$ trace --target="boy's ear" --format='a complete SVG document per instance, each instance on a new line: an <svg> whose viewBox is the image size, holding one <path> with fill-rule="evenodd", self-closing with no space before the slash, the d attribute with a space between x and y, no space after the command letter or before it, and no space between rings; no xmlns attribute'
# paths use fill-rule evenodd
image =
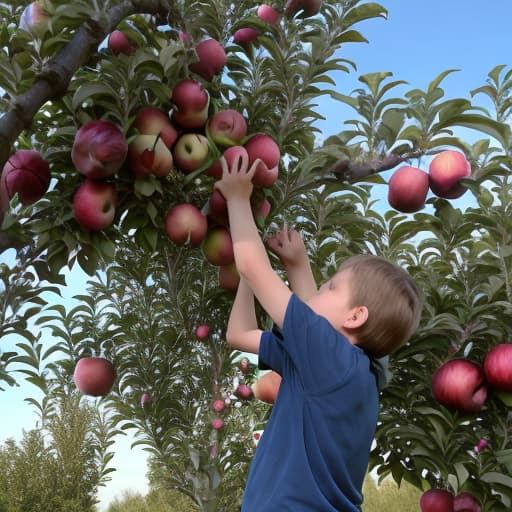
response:
<svg viewBox="0 0 512 512"><path fill-rule="evenodd" d="M344 323L343 326L348 329L355 329L361 327L368 319L368 311L367 307L363 306L357 306L351 310Z"/></svg>

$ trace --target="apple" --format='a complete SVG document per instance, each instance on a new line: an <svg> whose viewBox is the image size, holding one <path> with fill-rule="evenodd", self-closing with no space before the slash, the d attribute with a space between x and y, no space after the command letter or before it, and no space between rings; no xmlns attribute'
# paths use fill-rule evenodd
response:
<svg viewBox="0 0 512 512"><path fill-rule="evenodd" d="M253 394L251 387L246 384L239 384L234 392L235 396L236 396L241 399L247 399L245 400L252 398Z"/></svg>
<svg viewBox="0 0 512 512"><path fill-rule="evenodd" d="M200 339L204 339L207 338L210 332L210 327L207 325L199 325L196 329L196 337Z"/></svg>
<svg viewBox="0 0 512 512"><path fill-rule="evenodd" d="M214 189L209 199L208 206L208 217L214 222L220 225L227 226L229 225L229 221L227 203L222 193L218 190Z"/></svg>
<svg viewBox="0 0 512 512"><path fill-rule="evenodd" d="M201 41L195 48L197 55L198 61L194 62L189 65L189 69L203 78L208 81L212 80L214 76L220 74L227 62L227 57L223 46L216 40L211 38Z"/></svg>
<svg viewBox="0 0 512 512"><path fill-rule="evenodd" d="M208 227L207 218L196 206L189 203L181 203L169 209L166 218L165 228L169 239L179 246L188 243L193 247L199 247L203 241L207 233Z"/></svg>
<svg viewBox="0 0 512 512"><path fill-rule="evenodd" d="M258 219L258 217L265 218L269 215L271 210L272 206L269 200L264 197L262 198L257 198L253 199L251 196L251 201L252 205L253 213L256 219Z"/></svg>
<svg viewBox="0 0 512 512"><path fill-rule="evenodd" d="M40 37L45 33L48 27L48 23L50 18L45 10L41 1L37 0L26 6L21 15L19 22L19 28Z"/></svg>
<svg viewBox="0 0 512 512"><path fill-rule="evenodd" d="M171 118L180 126L187 129L195 129L204 127L208 119L208 112L210 100L209 93L198 80L190 79L181 80L173 89L171 99L175 107Z"/></svg>
<svg viewBox="0 0 512 512"><path fill-rule="evenodd" d="M128 144L124 135L118 127L110 122L102 120L93 120L82 126L76 133L71 152L71 158L76 169L82 174L88 178L101 180L111 176L119 170L124 162L128 152Z"/></svg>
<svg viewBox="0 0 512 512"><path fill-rule="evenodd" d="M453 512L453 507L454 497L452 493L447 490L434 488L426 491L422 494L419 501L421 512Z"/></svg>
<svg viewBox="0 0 512 512"><path fill-rule="evenodd" d="M220 418L216 418L212 420L211 425L213 429L218 430L222 429L224 425L224 421Z"/></svg>
<svg viewBox="0 0 512 512"><path fill-rule="evenodd" d="M178 137L178 132L172 124L168 115L163 111L157 108L147 107L138 111L133 126L140 134L147 135L159 135L162 140L167 147L170 148L174 145Z"/></svg>
<svg viewBox="0 0 512 512"><path fill-rule="evenodd" d="M316 15L320 11L322 4L322 0L287 0L284 7L284 12L287 17L291 18L296 15L299 11L303 12L298 16L303 18L310 17Z"/></svg>
<svg viewBox="0 0 512 512"><path fill-rule="evenodd" d="M468 492L463 492L455 496L453 503L453 512L481 512L481 506L472 493Z"/></svg>
<svg viewBox="0 0 512 512"><path fill-rule="evenodd" d="M250 362L248 358L247 357L243 357L240 361L239 363L239 367L242 372L242 373L246 374L249 372L250 368Z"/></svg>
<svg viewBox="0 0 512 512"><path fill-rule="evenodd" d="M249 139L244 146L249 157L250 166L256 159L261 159L261 163L257 166L253 179L253 185L263 187L270 187L277 180L278 174L278 166L280 159L280 148L272 137L263 133L258 133Z"/></svg>
<svg viewBox="0 0 512 512"><path fill-rule="evenodd" d="M388 201L391 207L401 212L408 213L416 212L424 207L425 202L429 189L429 174L420 169L410 166L404 166L394 172L389 181L388 197Z"/></svg>
<svg viewBox="0 0 512 512"><path fill-rule="evenodd" d="M270 404L274 404L277 398L282 378L276 371L269 371L257 379L252 386L252 390L255 398L259 400Z"/></svg>
<svg viewBox="0 0 512 512"><path fill-rule="evenodd" d="M257 30L251 27L241 28L236 30L233 35L233 42L241 46L246 49L253 43L258 40L259 33Z"/></svg>
<svg viewBox="0 0 512 512"><path fill-rule="evenodd" d="M150 406L151 406L153 400L151 395L148 393L143 393L141 397L140 401L142 408L147 408Z"/></svg>
<svg viewBox="0 0 512 512"><path fill-rule="evenodd" d="M275 25L279 23L280 17L279 12L270 5L266 4L261 4L257 10L257 16L262 20L266 22L271 25Z"/></svg>
<svg viewBox="0 0 512 512"><path fill-rule="evenodd" d="M236 292L240 279L240 277L236 267L236 264L233 262L227 265L223 265L219 267L218 278L219 286L225 290L231 292Z"/></svg>
<svg viewBox="0 0 512 512"><path fill-rule="evenodd" d="M116 379L116 371L112 363L106 359L101 357L87 357L79 359L74 370L74 380L77 387L83 394L94 396L103 396L109 393Z"/></svg>
<svg viewBox="0 0 512 512"><path fill-rule="evenodd" d="M208 132L212 140L217 144L223 146L231 146L238 145L247 134L247 124L245 119L241 113L233 109L227 109L216 112L209 120L207 124Z"/></svg>
<svg viewBox="0 0 512 512"><path fill-rule="evenodd" d="M214 400L211 407L212 407L212 410L218 413L222 412L223 411L225 407L225 403L224 401L220 399L215 399L217 400Z"/></svg>
<svg viewBox="0 0 512 512"><path fill-rule="evenodd" d="M120 30L115 30L110 33L108 40L108 47L114 55L124 54L130 56L134 54L136 50L136 46L128 37L125 33Z"/></svg>
<svg viewBox="0 0 512 512"><path fill-rule="evenodd" d="M499 390L510 392L512 392L512 344L506 343L494 346L487 354L484 361L484 371L489 385Z"/></svg>
<svg viewBox="0 0 512 512"><path fill-rule="evenodd" d="M81 228L88 231L100 231L110 226L113 222L116 210L117 195L115 185L111 183L88 179L86 179L79 187L74 195L73 202L74 215Z"/></svg>
<svg viewBox="0 0 512 512"><path fill-rule="evenodd" d="M187 173L196 170L207 162L210 150L207 137L203 135L194 133L186 133L179 137L173 149L174 162L178 168Z"/></svg>
<svg viewBox="0 0 512 512"><path fill-rule="evenodd" d="M40 199L45 194L49 187L51 179L50 171L48 162L44 159L40 153L34 150L19 150L12 154L8 159L4 166L1 176L8 198L11 199L17 192L19 200L22 205L28 205L33 203Z"/></svg>
<svg viewBox="0 0 512 512"><path fill-rule="evenodd" d="M471 361L464 359L453 359L443 364L434 374L432 378L432 392L435 399L441 404L452 410L458 411L463 414L474 414L480 411L487 398L487 386L483 369L480 365Z"/></svg>
<svg viewBox="0 0 512 512"><path fill-rule="evenodd" d="M458 151L448 150L440 153L434 157L429 166L429 175L430 187L433 193L439 197L449 199L455 199L463 195L468 189L460 184L460 180L471 176L471 166L464 155Z"/></svg>
<svg viewBox="0 0 512 512"><path fill-rule="evenodd" d="M173 156L170 150L158 135L147 135L139 134L134 137L129 146L128 157L128 163L131 170L136 177L143 177L152 174L159 177L165 177L170 173L174 165Z"/></svg>
<svg viewBox="0 0 512 512"><path fill-rule="evenodd" d="M213 162L211 166L207 168L203 173L207 175L214 178L219 179L222 177L222 167L220 161L220 159L218 159Z"/></svg>
<svg viewBox="0 0 512 512"><path fill-rule="evenodd" d="M209 230L202 244L203 253L206 258L212 265L219 266L228 265L234 261L234 257L233 246L229 230L223 226L215 226Z"/></svg>

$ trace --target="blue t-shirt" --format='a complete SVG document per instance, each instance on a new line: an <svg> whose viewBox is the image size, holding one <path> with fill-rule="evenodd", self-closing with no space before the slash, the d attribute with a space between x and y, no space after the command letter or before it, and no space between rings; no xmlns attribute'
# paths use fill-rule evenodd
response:
<svg viewBox="0 0 512 512"><path fill-rule="evenodd" d="M353 345L324 318L313 311L294 294L287 305L281 337L266 331L262 334L259 352L259 364L277 371L282 377L281 386L269 420L257 448L249 474L242 505L242 512L353 512L360 511L362 485L367 469L370 449L375 432L378 414L378 392L375 375L370 369L370 360L363 350Z"/></svg>

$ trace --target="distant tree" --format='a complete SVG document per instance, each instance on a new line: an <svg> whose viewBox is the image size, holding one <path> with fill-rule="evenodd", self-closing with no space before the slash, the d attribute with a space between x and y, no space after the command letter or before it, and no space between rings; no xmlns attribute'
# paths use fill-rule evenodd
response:
<svg viewBox="0 0 512 512"><path fill-rule="evenodd" d="M198 509L189 498L176 491L153 490L143 497L140 493L124 492L120 498L116 498L110 505L107 512L192 512Z"/></svg>
<svg viewBox="0 0 512 512"><path fill-rule="evenodd" d="M363 488L364 500L362 508L362 512L394 512L398 510L401 512L417 512L421 492L416 488L404 481L399 487L391 478L386 479L378 486L371 476L367 476Z"/></svg>

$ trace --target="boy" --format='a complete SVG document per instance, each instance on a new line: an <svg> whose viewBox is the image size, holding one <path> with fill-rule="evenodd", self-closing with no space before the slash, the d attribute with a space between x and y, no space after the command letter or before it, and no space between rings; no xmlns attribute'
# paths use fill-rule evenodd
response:
<svg viewBox="0 0 512 512"><path fill-rule="evenodd" d="M226 335L228 343L239 350L258 353L260 367L273 369L283 377L279 393L250 470L241 512L357 512L362 502L361 490L378 416L378 389L375 374L370 370L370 358L383 356L405 343L418 325L421 307L418 291L411 278L403 271L384 259L372 256L356 256L343 263L335 275L317 290L303 243L297 232L284 230L270 241L269 245L284 263L294 294L273 270L254 221L249 199L252 191L251 183L258 161L248 169L248 158L244 155L234 161L230 169L222 158L223 176L215 185L226 198L236 264L241 278L230 316ZM259 331L256 323L254 295L282 332Z"/></svg>

